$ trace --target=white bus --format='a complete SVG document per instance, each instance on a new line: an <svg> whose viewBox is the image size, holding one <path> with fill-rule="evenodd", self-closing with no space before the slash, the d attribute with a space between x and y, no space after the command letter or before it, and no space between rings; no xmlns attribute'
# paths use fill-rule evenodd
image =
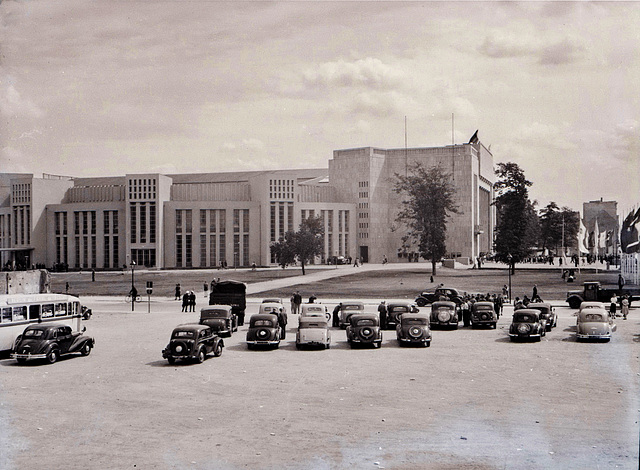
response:
<svg viewBox="0 0 640 470"><path fill-rule="evenodd" d="M41 322L55 322L70 326L73 331L81 331L82 325L82 311L80 301L77 297L64 294L22 294L0 295L0 352L9 350L13 347L16 337L22 333L28 325Z"/></svg>

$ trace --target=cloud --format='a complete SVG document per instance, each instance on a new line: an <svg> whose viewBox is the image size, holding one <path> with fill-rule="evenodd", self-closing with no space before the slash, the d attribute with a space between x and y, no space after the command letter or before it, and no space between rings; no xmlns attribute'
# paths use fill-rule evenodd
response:
<svg viewBox="0 0 640 470"><path fill-rule="evenodd" d="M535 37L522 32L502 31L504 32L494 32L486 36L482 44L478 47L478 51L489 57L496 58L533 58L541 65L558 65L572 63L579 57L584 48L574 39L567 37Z"/></svg>
<svg viewBox="0 0 640 470"><path fill-rule="evenodd" d="M226 142L221 145L221 150L228 152L233 152L237 150L245 151L248 150L256 151L260 151L265 149L265 144L260 140L256 138L244 138L237 142Z"/></svg>
<svg viewBox="0 0 640 470"><path fill-rule="evenodd" d="M539 53L539 63L543 65L558 65L571 63L575 61L578 55L582 51L582 47L575 44L567 38L560 41L543 47Z"/></svg>
<svg viewBox="0 0 640 470"><path fill-rule="evenodd" d="M16 88L11 83L5 87L0 98L0 115L6 117L27 116L25 117L39 118L45 114L34 102L27 98L23 98Z"/></svg>
<svg viewBox="0 0 640 470"><path fill-rule="evenodd" d="M335 87L351 87L381 89L392 89L398 86L403 78L403 74L395 68L383 63L380 59L368 57L369 58L357 60L353 62L347 62L343 60L332 62L326 62L321 64L315 68L309 69L303 73L304 80L308 86Z"/></svg>

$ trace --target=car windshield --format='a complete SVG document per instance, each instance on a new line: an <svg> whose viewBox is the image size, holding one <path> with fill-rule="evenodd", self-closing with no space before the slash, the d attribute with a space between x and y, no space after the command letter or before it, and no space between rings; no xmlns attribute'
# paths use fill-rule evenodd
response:
<svg viewBox="0 0 640 470"><path fill-rule="evenodd" d="M403 324L410 325L423 325L427 324L427 320L425 319L415 319L411 318L413 319L405 319L407 320L403 321Z"/></svg>
<svg viewBox="0 0 640 470"><path fill-rule="evenodd" d="M391 308L391 312L408 312L409 310L409 308L405 306L395 306Z"/></svg>
<svg viewBox="0 0 640 470"><path fill-rule="evenodd" d="M441 311L445 312L449 312L454 309L450 308L452 307L446 306L440 306L435 309L435 311L439 312Z"/></svg>
<svg viewBox="0 0 640 470"><path fill-rule="evenodd" d="M192 331L177 331L172 335L176 338L193 338L194 336L194 332Z"/></svg>
<svg viewBox="0 0 640 470"><path fill-rule="evenodd" d="M308 322L304 322L300 323L300 328L326 328L327 326L327 324L326 323Z"/></svg>
<svg viewBox="0 0 640 470"><path fill-rule="evenodd" d="M38 337L42 337L44 335L44 331L43 330L35 329L29 329L24 332L24 337L34 338Z"/></svg>
<svg viewBox="0 0 640 470"><path fill-rule="evenodd" d="M493 307L484 305L480 305L475 307L476 311L493 311Z"/></svg>
<svg viewBox="0 0 640 470"><path fill-rule="evenodd" d="M323 311L324 310L320 307L307 307L306 310L306 312L318 312L322 313Z"/></svg>
<svg viewBox="0 0 640 470"><path fill-rule="evenodd" d="M262 312L267 313L274 312L277 310L273 307L266 306L262 308Z"/></svg>
<svg viewBox="0 0 640 470"><path fill-rule="evenodd" d="M358 305L343 305L342 308L344 310L359 310L363 309L363 307Z"/></svg>
<svg viewBox="0 0 640 470"><path fill-rule="evenodd" d="M594 313L585 314L584 321L589 322L601 322L605 321L605 320L602 314Z"/></svg>
<svg viewBox="0 0 640 470"><path fill-rule="evenodd" d="M270 327L274 324L270 320L264 319L260 320L256 320L254 323L254 326L258 327L259 326L265 326Z"/></svg>
<svg viewBox="0 0 640 470"><path fill-rule="evenodd" d="M516 315L514 321L519 322L524 322L529 323L538 321L535 315L527 314L522 314L520 315Z"/></svg>
<svg viewBox="0 0 640 470"><path fill-rule="evenodd" d="M357 322L358 327L359 326L374 326L375 324L374 320L370 319L362 319Z"/></svg>
<svg viewBox="0 0 640 470"><path fill-rule="evenodd" d="M228 313L227 311L223 310L217 310L213 311L204 311L202 312L202 316L208 318L223 318L227 317Z"/></svg>

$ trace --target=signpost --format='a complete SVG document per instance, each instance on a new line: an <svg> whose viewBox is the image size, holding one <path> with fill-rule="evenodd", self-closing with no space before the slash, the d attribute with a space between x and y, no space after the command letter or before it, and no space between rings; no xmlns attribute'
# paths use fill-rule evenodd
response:
<svg viewBox="0 0 640 470"><path fill-rule="evenodd" d="M153 288L153 282L151 281L147 281L146 284L146 290L148 297L148 313L150 313L150 296L152 292Z"/></svg>

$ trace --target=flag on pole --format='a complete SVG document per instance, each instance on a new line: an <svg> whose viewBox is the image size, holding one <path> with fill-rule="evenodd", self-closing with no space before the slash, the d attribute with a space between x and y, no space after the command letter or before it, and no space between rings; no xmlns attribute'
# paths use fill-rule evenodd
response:
<svg viewBox="0 0 640 470"><path fill-rule="evenodd" d="M585 241L587 237L587 230L581 218L580 220L579 230L578 237L578 248L581 254L582 253L587 253L588 251L586 246L585 245Z"/></svg>
<svg viewBox="0 0 640 470"><path fill-rule="evenodd" d="M624 253L633 253L640 252L640 208L635 212L632 210L624 220L622 226L620 234L621 248Z"/></svg>
<svg viewBox="0 0 640 470"><path fill-rule="evenodd" d="M599 231L598 222L597 218L596 218L594 226L594 231L592 232L593 236L592 243L590 243L590 248L594 249L593 250L593 254L597 254L598 253L600 232Z"/></svg>

